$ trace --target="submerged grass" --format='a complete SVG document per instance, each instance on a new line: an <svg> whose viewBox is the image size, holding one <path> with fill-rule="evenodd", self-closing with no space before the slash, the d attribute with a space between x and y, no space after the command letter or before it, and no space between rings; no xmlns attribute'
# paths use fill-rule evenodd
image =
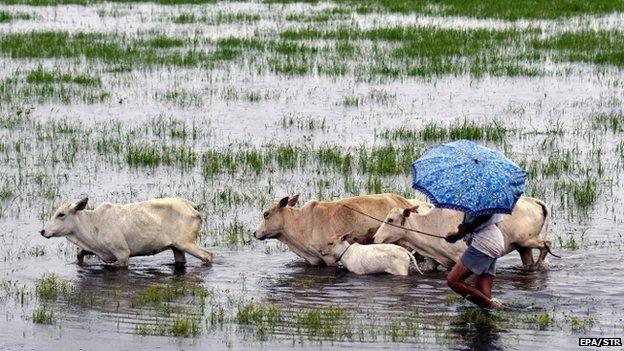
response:
<svg viewBox="0 0 624 351"><path fill-rule="evenodd" d="M335 8L330 8L319 11L312 12L298 13L291 13L286 15L285 18L287 21L291 21L299 23L316 23L327 22L335 20L341 20L348 19L353 11L351 9L344 7L333 7Z"/></svg>
<svg viewBox="0 0 624 351"><path fill-rule="evenodd" d="M108 100L110 96L109 92L100 88L100 77L83 74L74 75L69 73L51 72L40 70L35 70L28 73L26 77L16 75L10 76L0 81L0 96L5 103L24 103L28 102L45 103L51 101L67 104L81 102L91 104L104 102Z"/></svg>
<svg viewBox="0 0 624 351"><path fill-rule="evenodd" d="M0 0L0 4L11 5L45 6L70 5L79 5L86 6L105 2L122 3L154 3L162 5L200 4L209 4L217 2L217 0L111 0L58 0Z"/></svg>
<svg viewBox="0 0 624 351"><path fill-rule="evenodd" d="M33 84L42 84L65 83L72 83L82 85L97 86L101 86L101 78L97 76L85 74L77 74L63 73L57 70L53 71L44 69L42 66L38 66L38 68L29 72L26 77L26 82Z"/></svg>
<svg viewBox="0 0 624 351"><path fill-rule="evenodd" d="M554 186L554 190L560 194L560 202L569 208L573 205L586 212L594 205L598 197L598 183L596 179L592 177L588 177L581 181L561 180L555 181Z"/></svg>
<svg viewBox="0 0 624 351"><path fill-rule="evenodd" d="M344 309L330 305L323 309L306 309L295 314L295 322L298 328L311 338L320 337L336 339L338 340L346 337L350 337L352 333L352 329L350 325L350 318Z"/></svg>
<svg viewBox="0 0 624 351"><path fill-rule="evenodd" d="M68 283L57 276L53 274L43 275L43 277L37 281L35 290L36 294L40 300L45 301L53 301L57 299L60 295L68 291L69 287Z"/></svg>
<svg viewBox="0 0 624 351"><path fill-rule="evenodd" d="M546 329L553 324L554 320L553 316L546 312L542 313L540 313L526 318L526 322L532 324L536 324L540 330L544 330Z"/></svg>
<svg viewBox="0 0 624 351"><path fill-rule="evenodd" d="M582 31L566 32L544 39L535 39L532 44L536 49L545 50L552 52L555 59L570 61L576 61L599 64L608 64L620 67L624 66L624 52L622 48L624 45L624 33L619 30L580 30Z"/></svg>
<svg viewBox="0 0 624 351"><path fill-rule="evenodd" d="M372 41L373 47L369 55L374 61L370 68L359 68L374 75L397 76L402 73L412 76L422 76L469 73L475 76L487 74L498 75L527 75L532 76L540 73L527 65L528 54L517 44L538 33L537 28L520 31L514 29L502 30L440 28L420 26L400 26L366 29L350 26L344 26L337 29L322 30L317 27L308 27L296 29L288 29L280 33L280 37L285 40L335 40L345 42L357 42L362 45L361 41ZM347 52L341 52L342 58L349 57ZM512 46L514 50L508 50Z"/></svg>
<svg viewBox="0 0 624 351"><path fill-rule="evenodd" d="M183 282L176 282L178 283L160 284L152 284L147 287L135 295L132 300L132 306L142 306L147 304L158 305L163 303L172 302L179 298L190 297L199 300L199 302L203 304L204 299L208 294L208 292L202 285Z"/></svg>
<svg viewBox="0 0 624 351"><path fill-rule="evenodd" d="M10 22L16 20L28 20L33 18L30 14L21 12L15 12L13 13L5 11L0 11L0 23L5 23Z"/></svg>
<svg viewBox="0 0 624 351"><path fill-rule="evenodd" d="M192 337L198 335L200 332L200 321L198 317L191 316L187 317L177 317L170 321L159 320L157 324L138 324L135 328L135 333L141 335L156 335L180 337Z"/></svg>
<svg viewBox="0 0 624 351"><path fill-rule="evenodd" d="M611 131L611 132L616 133L624 132L624 112L620 111L605 113L598 113L593 115L593 127Z"/></svg>
<svg viewBox="0 0 624 351"><path fill-rule="evenodd" d="M494 141L499 142L503 141L511 130L503 126L500 122L493 120L486 124L479 124L472 121L465 120L460 122L451 122L448 126L444 126L435 122L431 122L427 124L418 132L418 136L425 141L454 140L462 139ZM403 129L386 132L387 135L394 138L410 138L416 134L415 132Z"/></svg>
<svg viewBox="0 0 624 351"><path fill-rule="evenodd" d="M563 34L545 39L537 38L541 31L535 28L498 30L441 28L418 26L397 26L368 29L350 25L331 29L315 26L286 30L276 33L280 40L258 33L249 38L228 37L209 42L204 46L197 46L197 40L159 35L143 39L134 38L118 34L51 32L6 33L0 37L0 53L13 58L83 58L101 61L115 66L152 65L199 66L211 69L220 63L253 56L251 62L259 70L267 69L277 74L292 75L305 75L313 73L336 76L352 73L361 78L380 76L386 77L451 75L466 74L477 77L486 75L503 76L533 76L543 74L539 64L548 55L559 61L580 61L623 65L620 47L624 42L624 36L618 31L588 31ZM185 12L173 20L179 23L192 23L203 19ZM344 100L344 106L359 106L362 102L357 98ZM321 46L314 44L312 40L334 41L333 45ZM361 52L367 52L367 62L362 60Z"/></svg>
<svg viewBox="0 0 624 351"><path fill-rule="evenodd" d="M530 19L552 19L583 15L589 15L606 14L624 11L624 4L618 1L602 0L591 1L575 0L551 1L521 0L510 2L503 2L495 0L404 0L338 0L333 2L346 6L351 6L357 13L387 12L408 13L418 13L445 16L464 16L482 18L492 18L514 20L525 18ZM266 0L264 2L275 3L319 2L318 0Z"/></svg>
<svg viewBox="0 0 624 351"><path fill-rule="evenodd" d="M253 23L259 21L261 18L259 14L239 12L232 13L224 12L219 12L214 15L201 15L191 12L185 12L171 18L171 22L178 24L203 23L208 24L218 25L232 23Z"/></svg>
<svg viewBox="0 0 624 351"><path fill-rule="evenodd" d="M235 321L241 325L249 325L265 323L271 325L281 322L282 318L282 314L281 310L277 305L269 303L258 303L251 300L239 305L236 310Z"/></svg>
<svg viewBox="0 0 624 351"><path fill-rule="evenodd" d="M189 168L194 166L198 158L197 154L191 148L183 146L172 146L164 145L160 146L156 145L149 145L129 145L126 154L126 160L129 165L134 166L146 166L171 165L176 164L183 168Z"/></svg>
<svg viewBox="0 0 624 351"><path fill-rule="evenodd" d="M411 163L420 157L421 153L421 149L412 143L408 143L401 146L390 145L374 148L370 150L361 147L358 152L359 166L360 171L364 173L369 173L375 175L382 175L403 174L409 172Z"/></svg>
<svg viewBox="0 0 624 351"><path fill-rule="evenodd" d="M54 315L53 313L46 304L44 304L34 309L32 315L32 319L33 323L38 324L53 324L54 322Z"/></svg>
<svg viewBox="0 0 624 351"><path fill-rule="evenodd" d="M0 36L0 53L13 58L84 58L92 60L98 60L117 65L123 64L128 65L138 64L149 65L166 65L189 66L209 65L220 59L216 53L210 53L200 50L179 48L187 43L179 38L160 36L147 39L131 39L122 35L95 33L78 33L43 31L22 33L11 33Z"/></svg>
<svg viewBox="0 0 624 351"><path fill-rule="evenodd" d="M332 2L344 5L336 9L329 10L331 14L344 14L348 11L361 13L382 12L417 13L440 15L465 16L483 18L495 18L513 20L524 18L535 19L539 18L551 19L590 14L605 14L624 11L624 6L620 1L598 0L591 1L571 0L546 2L533 0L520 0L509 3L495 0L488 0L484 1L472 0L463 1L459 0L365 0L361 1L351 0L338 0ZM19 4L34 6L51 6L73 4L85 6L105 2L104 0L0 0L0 4L11 5ZM162 5L200 4L216 3L216 0L112 0L116 3L137 3L150 2ZM318 3L318 0L265 0L264 3ZM319 15L321 21L325 16Z"/></svg>

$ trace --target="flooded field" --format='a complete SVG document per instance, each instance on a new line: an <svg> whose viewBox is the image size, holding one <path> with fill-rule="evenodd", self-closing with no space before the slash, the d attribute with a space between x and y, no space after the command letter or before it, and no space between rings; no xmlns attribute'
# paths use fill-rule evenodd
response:
<svg viewBox="0 0 624 351"><path fill-rule="evenodd" d="M624 237L624 72L624 4L610 1L514 2L503 8L500 2L453 1L219 2L196 0L123 1L59 0L0 0L0 350L65 350L154 349L214 350L229 349L540 349L549 344L560 349L577 349L580 336L622 337L624 333ZM258 241L251 236L266 206L275 198L300 193L301 202L386 192L419 197L410 187L410 165L429 145L457 139L471 139L502 151L528 171L527 195L545 200L553 210L550 238L560 259L550 256L547 270L525 271L516 252L501 258L493 293L509 306L503 310L486 313L459 299L446 285L445 272L430 272L422 276L357 276L335 267L308 266L276 240ZM216 255L212 268L189 256L186 268L174 267L171 251L131 260L128 271L90 257L83 268L76 265L77 247L60 238L44 239L38 232L62 202L87 197L90 209L105 201L123 203L167 196L182 196L202 205L203 222L199 243Z"/></svg>

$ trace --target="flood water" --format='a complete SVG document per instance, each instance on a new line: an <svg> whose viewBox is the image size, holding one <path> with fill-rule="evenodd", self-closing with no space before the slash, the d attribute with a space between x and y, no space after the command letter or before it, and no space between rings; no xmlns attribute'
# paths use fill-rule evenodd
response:
<svg viewBox="0 0 624 351"><path fill-rule="evenodd" d="M562 349L573 349L578 343L578 334L565 330L527 330L521 326L503 329L459 324L446 324L444 332L436 332L435 316L448 315L450 321L464 309L469 308L467 304L449 304L442 298L449 293L444 272L428 273L424 276L397 277L389 276L358 276L333 267L319 268L298 263L291 253L266 255L254 250L219 250L213 268L205 268L193 259L184 270L173 267L168 252L149 259L135 259L128 271L94 263L82 269L63 260L23 260L19 265L3 270L3 274L24 282L34 282L43 272L54 272L72 281L82 293L104 297L103 304L94 308L74 307L59 303L58 310L63 316L63 322L57 326L34 325L13 314L20 309L4 305L6 319L0 335L3 341L3 349L80 349L107 350L112 339L122 349L205 349L253 348L258 349L289 349L294 346L304 349L315 349L331 347L376 349L386 347L436 349L486 349L495 350L539 348L546 344L555 344ZM191 339L134 335L136 324L149 319L149 311L127 307L132 295L151 284L188 281L231 294L242 294L274 303L287 311L327 305L339 306L348 310L358 311L359 318L383 322L384 317L415 316L420 323L420 335L410 342L391 342L380 336L378 340L352 341L321 341L299 340L294 329L286 323L276 326L277 331L268 341L260 342L240 331L213 331ZM597 326L582 335L620 337L623 303L621 287L617 282L624 277L620 268L623 255L610 250L592 250L590 254L565 254L562 260L552 260L548 271L528 272L520 270L518 257L502 258L493 293L515 309L513 319L539 312L565 311L574 315L597 316ZM110 297L114 289L119 289L121 295L117 300Z"/></svg>
<svg viewBox="0 0 624 351"><path fill-rule="evenodd" d="M112 344L116 350L343 349L477 349L481 350L576 349L582 336L621 337L624 333L623 245L624 206L622 130L600 130L593 123L593 114L623 110L622 69L564 62L544 62L550 73L535 77L472 77L464 75L423 78L392 78L366 82L353 76L327 77L318 75L286 76L255 70L252 58L214 69L179 67L135 67L123 73L111 73L106 63L74 58L16 59L3 54L0 63L0 79L5 80L39 67L97 74L110 97L102 102L77 101L37 100L21 85L14 91L19 100L1 104L0 142L0 280L0 350L110 350ZM188 146L198 153L249 147L266 150L272 145L290 144L315 150L324 145L351 152L403 141L383 139L381 131L402 128L419 129L430 122L448 123L464 120L486 123L495 119L511 130L503 142L486 142L518 162L544 159L561 151L572 151L574 165L561 174L538 174L528 181L527 194L544 199L553 209L550 236L559 259L551 256L546 270L524 271L515 251L499 260L493 294L508 306L482 323L469 318L478 313L469 303L456 299L447 286L443 271L400 277L384 275L358 276L337 267L310 267L274 240L256 241L250 236L268 202L277 197L301 193L302 203L315 198L333 199L372 192L370 182L379 178L381 190L416 197L410 188L409 172L373 176L354 167L347 175L301 159L290 169L268 166L257 173L245 168L206 177L199 158L191 168L163 162L152 166L130 165L125 152L99 151L97 142L120 134L124 144ZM214 266L206 267L190 256L185 268L173 267L173 254L168 251L149 257L131 258L127 271L89 257L84 268L75 264L76 247L62 239L43 239L38 233L60 203L89 196L91 209L104 201L123 203L165 196L182 196L202 204L203 227L198 242L215 254ZM33 19L0 24L0 35L30 31L115 32L138 37L159 33L183 38L195 33L205 40L277 31L285 25L280 13L299 13L334 6L329 4L270 6L254 2L169 7L151 4L111 4L48 6L0 5L0 10L32 13ZM622 14L557 21L509 21L358 13L348 21L364 28L383 26L384 17L392 24L472 28L542 27L545 35L582 27L622 28ZM260 15L254 23L172 24L169 18L187 11L200 13L243 12ZM184 293L163 304L137 303L137 297L156 284L199 287L208 293L202 300ZM596 199L586 208L578 208L556 185L560 180L578 181L588 178L597 180ZM279 308L282 318L260 325L240 323L240 308L249 302ZM51 274L71 287L72 292L44 302L35 290L38 283ZM200 323L194 336L175 336L149 328L190 316ZM158 135L155 126L163 121L168 129L182 125L196 130L198 137L183 139ZM53 323L34 323L33 311L43 306L54 314ZM321 317L321 327L306 317L333 309L341 311L335 319ZM8 122L23 108L31 111L15 125ZM226 318L215 324L213 313L223 307ZM303 125L283 125L290 116ZM361 103L344 103L354 97Z"/></svg>

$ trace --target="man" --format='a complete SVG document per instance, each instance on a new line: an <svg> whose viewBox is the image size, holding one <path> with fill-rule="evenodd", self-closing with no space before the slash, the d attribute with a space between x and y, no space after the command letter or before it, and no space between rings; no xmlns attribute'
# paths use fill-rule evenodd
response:
<svg viewBox="0 0 624 351"><path fill-rule="evenodd" d="M458 227L458 231L447 233L446 242L453 243L463 238L469 246L461 258L455 265L447 277L448 284L450 288L470 301L484 308L502 308L502 303L498 300L491 297L492 284L496 273L496 260L504 254L504 237L496 225L502 221L502 214L489 214L476 217L466 214L463 222ZM474 287L464 281L472 274L476 275Z"/></svg>

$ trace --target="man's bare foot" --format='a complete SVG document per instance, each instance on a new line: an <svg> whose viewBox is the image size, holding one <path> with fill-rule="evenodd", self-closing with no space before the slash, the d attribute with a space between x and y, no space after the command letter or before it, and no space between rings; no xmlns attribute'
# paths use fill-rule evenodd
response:
<svg viewBox="0 0 624 351"><path fill-rule="evenodd" d="M489 307L493 309L499 309L503 307L503 302L495 298L491 298L490 301L490 305Z"/></svg>

